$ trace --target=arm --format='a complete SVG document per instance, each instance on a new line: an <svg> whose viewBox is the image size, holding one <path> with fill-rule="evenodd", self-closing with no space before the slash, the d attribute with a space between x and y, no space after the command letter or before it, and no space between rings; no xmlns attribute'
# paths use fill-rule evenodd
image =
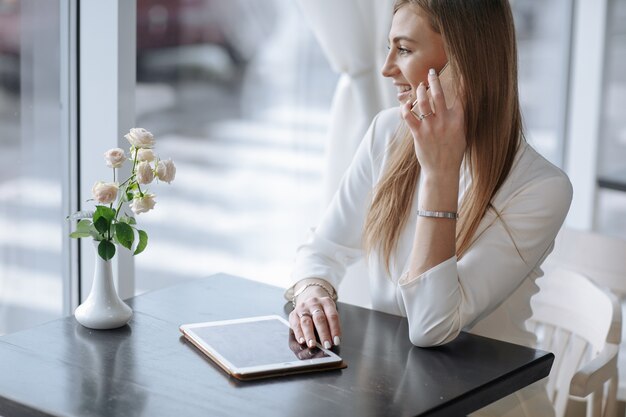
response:
<svg viewBox="0 0 626 417"><path fill-rule="evenodd" d="M428 77L434 107L432 107L424 85L420 84L416 91L417 107L422 114L430 116L419 120L411 110L411 103L406 103L403 107L403 117L413 135L416 155L421 168L418 206L419 210L458 213L459 173L466 147L463 107L461 101L457 99L451 108L447 107L442 87L434 70L430 70ZM417 276L455 255L456 243L456 219L425 217L417 216L414 243L410 260L410 276Z"/></svg>
<svg viewBox="0 0 626 417"><path fill-rule="evenodd" d="M400 279L399 283L408 318L411 341L420 346L443 344L455 338L462 328L493 310L517 288L542 257L557 233L568 210L571 199L571 186L565 176L552 175L544 182L536 179L513 191L516 195L505 206L499 207L500 218L492 211L486 214L476 235L477 239L459 263L455 256L456 220L418 217L408 273ZM413 135L416 155L421 167L421 178L418 203L421 210L456 212L459 186L459 172L466 145L462 104L458 99L451 108L447 108L440 83L435 73L431 69L429 76L433 102L432 108L424 86L420 85L416 91L418 111L425 117L416 118L408 102L403 108L403 117Z"/></svg>
<svg viewBox="0 0 626 417"><path fill-rule="evenodd" d="M374 140L380 118L388 117L379 115L375 118L360 145L350 166L341 182L338 190L324 214L317 228L311 231L306 242L298 248L292 278L295 284L285 292L285 297L291 301L295 293L299 293L295 302L295 309L290 315L290 324L298 341L314 344L314 330L316 329L323 345L339 344L341 332L336 308L332 297L345 273L346 267L363 256L361 237L367 209L370 203L373 180L373 157L375 145ZM300 293L300 289L311 283L316 283L321 285L310 285Z"/></svg>
<svg viewBox="0 0 626 417"><path fill-rule="evenodd" d="M511 294L543 257L561 227L570 205L572 192L570 183L565 176L554 176L532 182L514 196L500 208L500 218L491 210L484 218L477 233L478 237L459 262L454 256L418 275L409 274L402 277L399 283L408 317L411 341L418 346L429 346L443 344L453 340L463 328L491 312Z"/></svg>

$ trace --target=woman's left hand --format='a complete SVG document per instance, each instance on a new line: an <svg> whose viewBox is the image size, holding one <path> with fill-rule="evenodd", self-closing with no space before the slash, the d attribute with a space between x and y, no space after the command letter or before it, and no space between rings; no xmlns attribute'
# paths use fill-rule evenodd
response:
<svg viewBox="0 0 626 417"><path fill-rule="evenodd" d="M416 91L417 101L416 112L410 111L413 104L409 101L402 106L402 116L411 131L414 140L415 152L421 167L422 175L438 177L447 176L451 174L458 175L466 147L465 122L463 104L462 100L455 100L451 108L447 107L443 89L437 74L432 70L428 74L432 104L428 96L426 86L421 82Z"/></svg>

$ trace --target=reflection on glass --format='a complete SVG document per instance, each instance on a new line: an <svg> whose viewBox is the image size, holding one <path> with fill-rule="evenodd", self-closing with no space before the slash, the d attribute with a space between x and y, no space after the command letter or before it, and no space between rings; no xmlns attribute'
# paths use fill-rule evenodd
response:
<svg viewBox="0 0 626 417"><path fill-rule="evenodd" d="M61 230L64 216L61 209L61 172L60 101L60 17L60 1L0 0L0 335L52 319L62 314L62 287Z"/></svg>
<svg viewBox="0 0 626 417"><path fill-rule="evenodd" d="M603 101L600 143L600 156L599 171L601 175L614 175L621 170L626 184L626 121L624 114L626 103L626 0L609 0L609 8L606 37L605 78L603 93Z"/></svg>
<svg viewBox="0 0 626 417"><path fill-rule="evenodd" d="M604 84L602 93L603 101L601 113L598 173L602 188L600 189L597 209L598 213L597 227L601 232L626 239L626 167L626 121L624 117L624 108L626 108L626 24L626 0L608 0L608 16L606 36L606 48L604 76Z"/></svg>
<svg viewBox="0 0 626 417"><path fill-rule="evenodd" d="M305 344L300 344L295 338L295 333L291 329L289 330L288 345L289 347L299 360L306 360L325 357L329 357L326 353L317 346L313 347L309 347Z"/></svg>
<svg viewBox="0 0 626 417"><path fill-rule="evenodd" d="M322 179L324 135L332 96L337 80L293 0L165 1L137 0L137 57L136 124L151 131L159 138L156 151L177 161L177 179L174 187L159 187L157 198L159 209L142 215L142 222L150 234L149 248L136 259L137 292L172 284L178 280L206 276L220 270L281 285L288 279L295 249L322 208Z"/></svg>
<svg viewBox="0 0 626 417"><path fill-rule="evenodd" d="M528 141L544 156L558 166L562 166L563 158L563 143L567 94L571 17L571 0L551 0L539 2L532 0L516 0L511 2L517 32L519 65L519 89L525 128Z"/></svg>

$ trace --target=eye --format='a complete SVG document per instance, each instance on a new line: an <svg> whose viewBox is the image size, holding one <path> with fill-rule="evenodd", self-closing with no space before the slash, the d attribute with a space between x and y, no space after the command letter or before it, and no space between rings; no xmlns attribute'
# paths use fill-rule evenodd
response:
<svg viewBox="0 0 626 417"><path fill-rule="evenodd" d="M402 56L409 54L411 52L407 49L402 47L397 47L398 53L401 57Z"/></svg>

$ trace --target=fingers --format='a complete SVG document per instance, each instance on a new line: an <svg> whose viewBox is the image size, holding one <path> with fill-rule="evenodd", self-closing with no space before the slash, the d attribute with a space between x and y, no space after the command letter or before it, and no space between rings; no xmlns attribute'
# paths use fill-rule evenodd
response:
<svg viewBox="0 0 626 417"><path fill-rule="evenodd" d="M328 349L333 345L340 345L341 330L339 318L335 304L330 297L311 297L304 302L298 305L295 310L291 312L289 318L290 326L294 332L294 336L297 341L302 344L306 343L307 347L314 347L316 343L315 331L317 331L321 344Z"/></svg>
<svg viewBox="0 0 626 417"><path fill-rule="evenodd" d="M417 131L420 125L420 121L417 117L419 116L417 107L415 107L415 110L412 109L413 103L410 101L401 106L401 114L403 119L404 119L411 131Z"/></svg>
<svg viewBox="0 0 626 417"><path fill-rule="evenodd" d="M340 344L341 328L338 313L336 309L336 305L329 299L322 300L322 304L324 308L324 313L327 319L330 332L330 336L332 337L332 343L337 346Z"/></svg>
<svg viewBox="0 0 626 417"><path fill-rule="evenodd" d="M302 330L300 322L300 318L295 310L290 313L289 318L290 327L293 331L295 340L300 344L305 343L305 339L304 334Z"/></svg>
<svg viewBox="0 0 626 417"><path fill-rule="evenodd" d="M303 360L316 358L325 356L323 352L318 347L309 348L297 342L293 329L290 329L289 333L288 344L291 351L295 354L298 359Z"/></svg>
<svg viewBox="0 0 626 417"><path fill-rule="evenodd" d="M427 92L426 86L421 82L416 90L416 105L414 106L418 111L413 110L414 113L417 113L418 119L423 119L423 117L427 117L433 113L433 111L428 97Z"/></svg>
<svg viewBox="0 0 626 417"><path fill-rule="evenodd" d="M434 106L433 110L436 114L437 109L440 109L440 111L447 108L446 103L445 94L439 78L434 69L430 69L429 72L428 79L430 88L430 92L433 102Z"/></svg>
<svg viewBox="0 0 626 417"><path fill-rule="evenodd" d="M301 327L303 335L304 341L309 347L314 347L316 339L315 334L315 326L311 313L305 312L300 314L299 323Z"/></svg>
<svg viewBox="0 0 626 417"><path fill-rule="evenodd" d="M332 345L332 338L329 323L325 313L322 305L318 305L312 310L312 314L315 325L322 344L324 348L329 349Z"/></svg>

